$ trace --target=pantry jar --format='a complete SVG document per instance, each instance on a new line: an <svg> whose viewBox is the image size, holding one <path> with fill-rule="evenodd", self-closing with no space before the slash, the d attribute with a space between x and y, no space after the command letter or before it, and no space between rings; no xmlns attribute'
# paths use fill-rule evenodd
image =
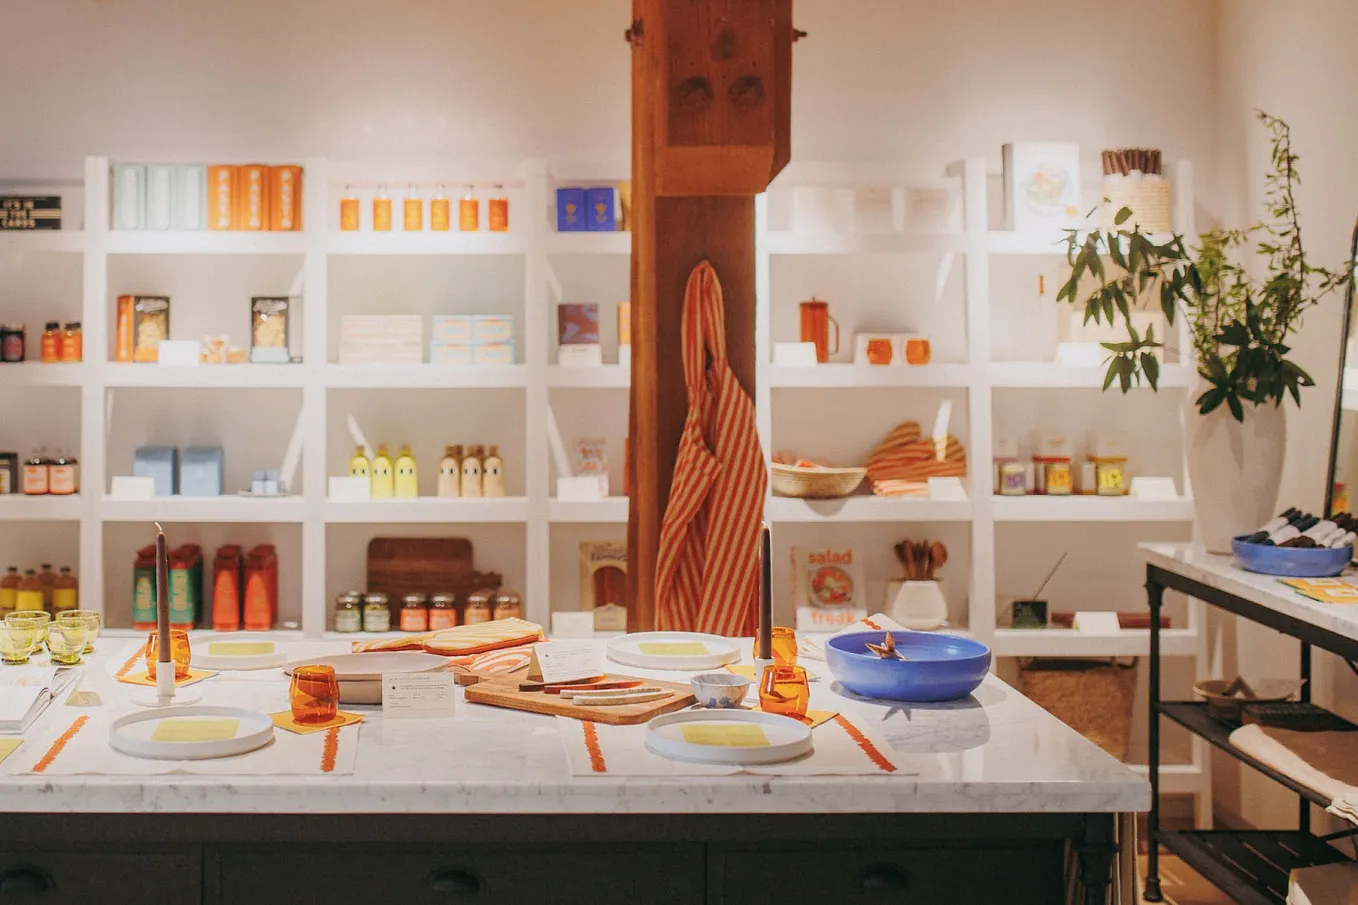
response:
<svg viewBox="0 0 1358 905"><path fill-rule="evenodd" d="M511 618L522 618L523 613L521 596L516 593L501 590L495 597L493 613L493 618L497 620Z"/></svg>
<svg viewBox="0 0 1358 905"><path fill-rule="evenodd" d="M429 601L429 630L434 631L456 627L459 621L455 595L448 593L434 594Z"/></svg>
<svg viewBox="0 0 1358 905"><path fill-rule="evenodd" d="M464 613L464 624L468 625L489 622L495 617L493 613L495 596L495 591L483 590L474 591L468 595Z"/></svg>
<svg viewBox="0 0 1358 905"><path fill-rule="evenodd" d="M401 604L399 629L404 632L424 632L429 630L429 612L427 600L424 594L416 593L405 594Z"/></svg>
<svg viewBox="0 0 1358 905"><path fill-rule="evenodd" d="M391 617L388 598L386 594L374 592L365 595L363 613L363 631L368 632L388 632L391 628Z"/></svg>
<svg viewBox="0 0 1358 905"><path fill-rule="evenodd" d="M363 595L359 592L354 591L341 594L336 598L334 626L335 631L343 633L353 633L360 632L363 627Z"/></svg>

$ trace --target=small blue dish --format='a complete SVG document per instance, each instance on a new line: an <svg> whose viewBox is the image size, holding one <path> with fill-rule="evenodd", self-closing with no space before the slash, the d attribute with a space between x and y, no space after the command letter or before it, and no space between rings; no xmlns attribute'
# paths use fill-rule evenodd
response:
<svg viewBox="0 0 1358 905"><path fill-rule="evenodd" d="M1332 548L1289 548L1245 542L1243 536L1232 539L1233 554L1242 568L1251 572L1282 577L1305 578L1334 577L1342 573L1352 559L1354 547Z"/></svg>
<svg viewBox="0 0 1358 905"><path fill-rule="evenodd" d="M981 684L990 668L992 654L987 646L971 639L951 635L909 631L891 632L896 648L907 660L884 659L866 648L867 643L883 645L887 632L877 631L838 635L828 640L825 646L827 662L833 676L848 690L866 697L922 703L953 700L967 696Z"/></svg>
<svg viewBox="0 0 1358 905"><path fill-rule="evenodd" d="M751 686L751 680L731 673L702 673L691 678L691 685L698 704L711 709L719 709L736 708L741 706Z"/></svg>

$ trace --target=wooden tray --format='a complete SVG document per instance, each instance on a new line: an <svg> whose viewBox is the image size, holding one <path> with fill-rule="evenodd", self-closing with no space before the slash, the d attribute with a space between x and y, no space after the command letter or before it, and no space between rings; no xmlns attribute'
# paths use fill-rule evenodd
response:
<svg viewBox="0 0 1358 905"><path fill-rule="evenodd" d="M479 681L465 690L466 702L507 708L548 715L560 715L613 725L630 725L644 723L659 715L681 709L696 702L690 686L636 677L609 674L609 679L634 679L672 691L669 697L639 703L611 706L578 705L551 694L518 691L517 678L514 685L500 681Z"/></svg>
<svg viewBox="0 0 1358 905"><path fill-rule="evenodd" d="M402 596L409 593L433 594L451 591L459 587L458 577L473 570L472 543L464 538L430 538L422 537L392 538L376 537L369 542L367 554L367 590L388 594L394 615L398 611Z"/></svg>

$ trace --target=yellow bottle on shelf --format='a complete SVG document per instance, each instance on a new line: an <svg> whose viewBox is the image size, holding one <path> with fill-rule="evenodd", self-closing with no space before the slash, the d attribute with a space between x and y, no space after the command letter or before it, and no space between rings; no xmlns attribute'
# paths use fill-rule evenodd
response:
<svg viewBox="0 0 1358 905"><path fill-rule="evenodd" d="M403 203L403 228L405 232L419 231L423 230L423 202L418 196L417 187L413 184L409 187L408 196Z"/></svg>
<svg viewBox="0 0 1358 905"><path fill-rule="evenodd" d="M460 498L462 447L458 445L445 446L445 456L440 460L439 467L437 489L437 496L441 498Z"/></svg>
<svg viewBox="0 0 1358 905"><path fill-rule="evenodd" d="M403 445L395 463L394 494L396 498L418 498L418 483L416 462L408 445Z"/></svg>
<svg viewBox="0 0 1358 905"><path fill-rule="evenodd" d="M483 496L489 498L503 498L505 494L505 488L503 472L503 464L497 445L491 445L482 463L483 483Z"/></svg>
<svg viewBox="0 0 1358 905"><path fill-rule="evenodd" d="M461 231L479 231L479 200L475 197L473 186L467 185L463 196L459 202L459 226Z"/></svg>
<svg viewBox="0 0 1358 905"><path fill-rule="evenodd" d="M482 448L474 445L462 461L461 496L465 498L482 498Z"/></svg>
<svg viewBox="0 0 1358 905"><path fill-rule="evenodd" d="M16 611L44 611L44 585L32 568L25 571L25 576L18 585L16 599Z"/></svg>
<svg viewBox="0 0 1358 905"><path fill-rule="evenodd" d="M391 201L387 194L386 186L379 186L378 196L373 199L373 209L372 230L377 231L390 231L392 227L392 208Z"/></svg>
<svg viewBox="0 0 1358 905"><path fill-rule="evenodd" d="M358 231L360 227L360 204L352 185L348 185L340 202L340 231Z"/></svg>
<svg viewBox="0 0 1358 905"><path fill-rule="evenodd" d="M504 194L503 186L495 185L495 194L488 200L488 226L490 231L505 232L509 230L509 198Z"/></svg>
<svg viewBox="0 0 1358 905"><path fill-rule="evenodd" d="M450 231L450 201L445 195L443 185L438 185L435 196L430 203L430 227L432 231Z"/></svg>
<svg viewBox="0 0 1358 905"><path fill-rule="evenodd" d="M392 498L394 494L394 478L392 461L384 444L380 445L371 465L371 497L376 498Z"/></svg>
<svg viewBox="0 0 1358 905"><path fill-rule="evenodd" d="M371 482L371 464L367 456L363 446L357 446L354 455L351 459L349 465L349 476L351 477L367 479Z"/></svg>
<svg viewBox="0 0 1358 905"><path fill-rule="evenodd" d="M21 580L18 568L10 565L5 576L0 579L0 620L9 612L14 611L16 607L18 587Z"/></svg>

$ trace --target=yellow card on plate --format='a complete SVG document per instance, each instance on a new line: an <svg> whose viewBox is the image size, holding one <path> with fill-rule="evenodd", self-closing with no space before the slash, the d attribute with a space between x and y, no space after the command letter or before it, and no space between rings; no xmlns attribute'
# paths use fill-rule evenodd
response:
<svg viewBox="0 0 1358 905"><path fill-rule="evenodd" d="M239 719L167 719L159 722L152 735L152 741L169 742L195 742L227 740L235 738L239 725Z"/></svg>
<svg viewBox="0 0 1358 905"><path fill-rule="evenodd" d="M290 710L271 714L271 719L275 726L297 734L308 734L333 728L343 727L363 720L363 714L342 711L338 711L335 719L326 722L301 724L297 723Z"/></svg>
<svg viewBox="0 0 1358 905"><path fill-rule="evenodd" d="M681 725L682 735L687 743L699 745L734 747L766 747L770 744L762 727L752 724L699 723L686 723Z"/></svg>
<svg viewBox="0 0 1358 905"><path fill-rule="evenodd" d="M23 744L23 739L19 738L10 738L8 739L0 739L0 764Z"/></svg>
<svg viewBox="0 0 1358 905"><path fill-rule="evenodd" d="M227 657L237 656L241 657L266 655L273 654L276 649L275 642L245 642L230 641L226 642L209 642L208 646L208 655Z"/></svg>
<svg viewBox="0 0 1358 905"><path fill-rule="evenodd" d="M650 642L638 644L638 648L641 653L651 656L702 656L709 653L707 646L700 642Z"/></svg>

